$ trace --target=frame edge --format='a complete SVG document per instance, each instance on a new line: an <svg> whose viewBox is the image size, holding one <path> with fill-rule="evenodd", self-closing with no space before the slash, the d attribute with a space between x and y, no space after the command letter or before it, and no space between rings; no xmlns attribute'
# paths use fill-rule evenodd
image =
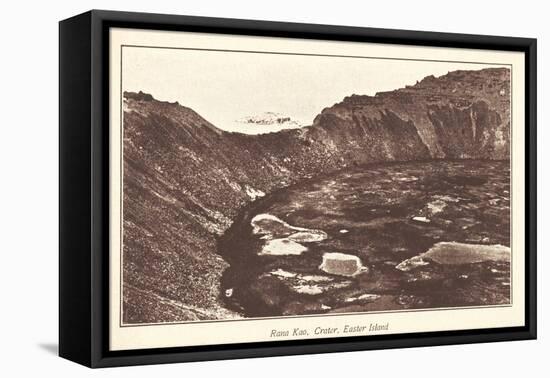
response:
<svg viewBox="0 0 550 378"><path fill-rule="evenodd" d="M90 33L90 12L82 14L59 22L59 356L90 367L90 346L92 342L91 324L90 320L91 302L90 284L92 277L90 266L90 218L91 214L90 203L90 137L89 128L91 116L90 101L90 74L91 70L90 53L91 46Z"/></svg>

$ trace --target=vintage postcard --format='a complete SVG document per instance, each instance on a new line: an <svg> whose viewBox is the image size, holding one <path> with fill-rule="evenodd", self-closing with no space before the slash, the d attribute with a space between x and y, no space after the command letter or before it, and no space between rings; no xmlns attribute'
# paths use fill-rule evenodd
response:
<svg viewBox="0 0 550 378"><path fill-rule="evenodd" d="M110 175L111 181L110 318L110 346L112 350L305 339L518 326L524 325L524 184L524 127L524 66L522 53L310 40L122 29L110 30Z"/></svg>

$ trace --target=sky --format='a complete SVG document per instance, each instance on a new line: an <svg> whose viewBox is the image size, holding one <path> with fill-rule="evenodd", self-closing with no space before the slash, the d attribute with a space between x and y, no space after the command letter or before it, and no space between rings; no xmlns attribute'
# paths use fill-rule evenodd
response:
<svg viewBox="0 0 550 378"><path fill-rule="evenodd" d="M310 125L315 117L323 109L341 101L352 94L373 95L377 92L392 90L413 84L429 75L440 76L455 70L476 70L492 66L481 64L393 60L366 58L354 58L216 51L180 50L176 49L125 47L123 52L122 85L124 90L149 93L159 100L179 103L191 108L217 127L225 130L252 134L265 132L276 131L277 127L268 128L234 121L267 112L274 112L290 117L303 125Z"/></svg>

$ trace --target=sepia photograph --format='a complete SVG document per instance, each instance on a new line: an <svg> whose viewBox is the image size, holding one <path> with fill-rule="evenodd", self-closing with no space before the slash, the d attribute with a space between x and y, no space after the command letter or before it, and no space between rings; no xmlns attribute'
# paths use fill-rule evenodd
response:
<svg viewBox="0 0 550 378"><path fill-rule="evenodd" d="M536 38L391 29L339 24L284 22L182 15L93 10L59 22L59 355L89 367L101 367L376 350L535 339L537 335L536 175ZM381 372L397 360L410 368L419 358L408 352L380 363ZM342 363L316 362L329 375L340 374ZM443 371L448 363L436 357Z"/></svg>
<svg viewBox="0 0 550 378"><path fill-rule="evenodd" d="M511 197L511 64L429 59L402 59L379 56L151 46L122 46L120 52L121 138L121 243L120 254L121 326L212 321L239 321L251 318L271 318L510 306L512 302Z"/></svg>

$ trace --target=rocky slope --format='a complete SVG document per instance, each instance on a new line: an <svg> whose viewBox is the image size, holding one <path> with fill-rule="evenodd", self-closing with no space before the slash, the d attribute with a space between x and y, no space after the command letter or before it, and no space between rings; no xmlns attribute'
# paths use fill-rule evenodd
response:
<svg viewBox="0 0 550 378"><path fill-rule="evenodd" d="M428 76L415 85L394 91L379 93L375 96L353 96L345 98L343 102L325 110L315 120L313 125L342 124L353 124L363 126L376 120L381 120L385 113L389 112L403 120L414 123L419 135L433 158L464 158L507 159L509 155L510 107L510 85L508 69L486 69L478 71L455 71L439 78Z"/></svg>
<svg viewBox="0 0 550 378"><path fill-rule="evenodd" d="M216 254L216 240L231 224L239 209L258 197L307 178L349 167L376 162L423 160L434 158L462 158L507 159L509 151L509 71L505 69L488 69L479 71L456 71L439 78L427 77L416 85L370 97L353 95L342 102L322 111L312 126L260 135L248 135L224 132L211 124L191 109L178 104L159 101L144 93L124 93L124 186L123 315L125 323L181 321L237 316L221 306L219 281L227 263Z"/></svg>

